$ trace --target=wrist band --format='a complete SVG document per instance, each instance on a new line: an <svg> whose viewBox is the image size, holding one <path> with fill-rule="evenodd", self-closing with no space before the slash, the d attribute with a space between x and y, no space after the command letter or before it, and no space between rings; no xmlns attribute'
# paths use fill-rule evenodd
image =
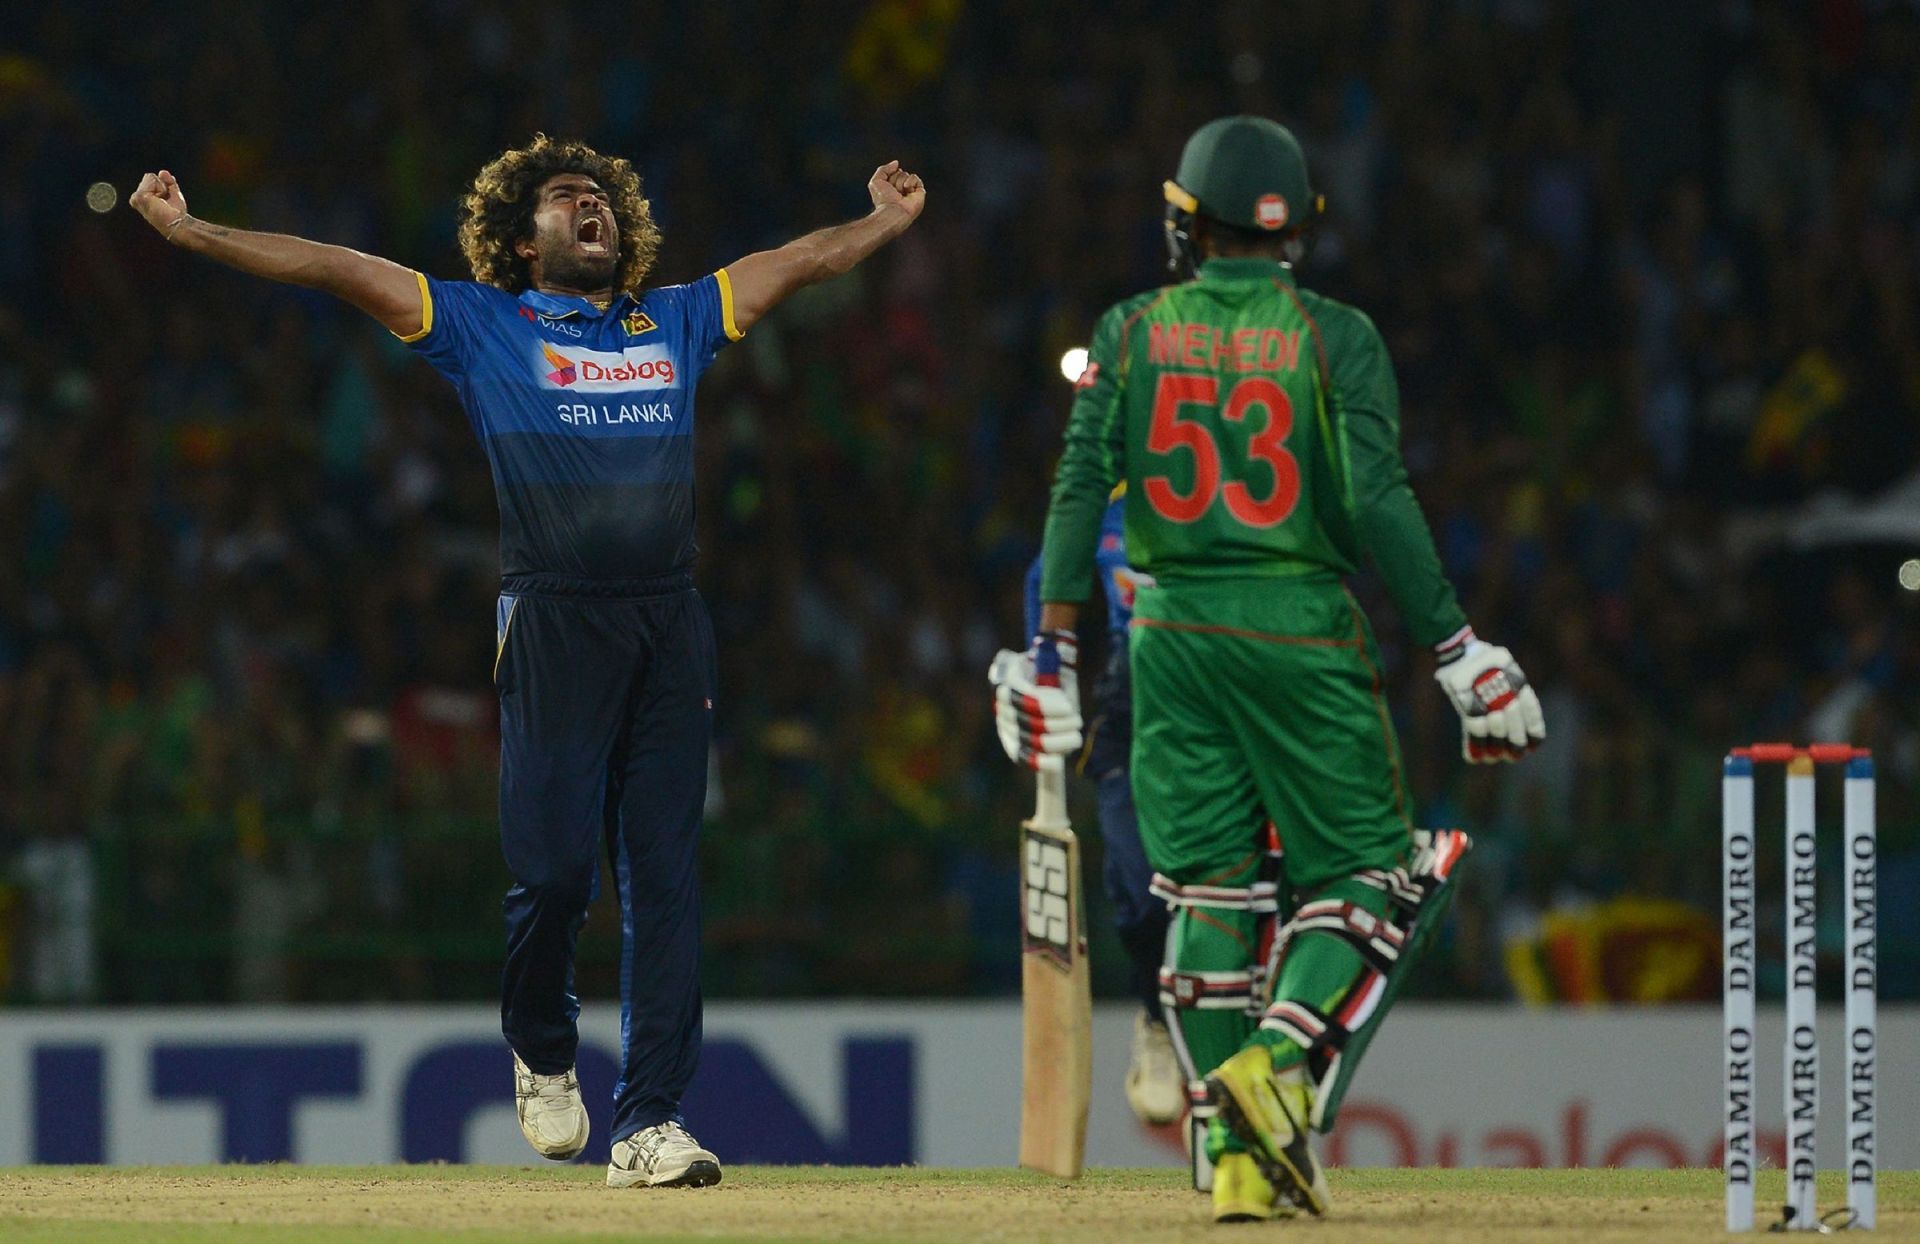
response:
<svg viewBox="0 0 1920 1244"><path fill-rule="evenodd" d="M164 240L171 244L174 232L179 228L182 223L189 219L189 213L183 212L168 226L163 236Z"/></svg>

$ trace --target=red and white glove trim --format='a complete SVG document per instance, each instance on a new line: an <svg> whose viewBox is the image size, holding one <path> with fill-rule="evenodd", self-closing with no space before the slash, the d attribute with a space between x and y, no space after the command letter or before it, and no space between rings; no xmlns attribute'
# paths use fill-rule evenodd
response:
<svg viewBox="0 0 1920 1244"><path fill-rule="evenodd" d="M1476 642L1473 628L1469 625L1463 625L1459 630L1433 646L1440 665L1449 664L1465 655L1470 645Z"/></svg>

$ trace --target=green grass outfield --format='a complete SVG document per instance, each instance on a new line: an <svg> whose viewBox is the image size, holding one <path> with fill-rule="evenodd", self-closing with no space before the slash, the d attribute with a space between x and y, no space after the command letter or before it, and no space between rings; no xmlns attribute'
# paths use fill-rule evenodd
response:
<svg viewBox="0 0 1920 1244"><path fill-rule="evenodd" d="M1706 1239L1721 1236L1721 1185L1718 1171L1353 1170L1332 1172L1334 1208L1329 1220L1213 1227L1205 1198L1188 1190L1183 1170L1098 1170L1073 1183L1005 1169L735 1167L719 1187L700 1190L612 1190L603 1186L600 1168L419 1166L307 1167L267 1166L146 1168L44 1167L0 1169L0 1240L50 1244L242 1244L383 1244L424 1240L466 1244L526 1244L543 1240L1058 1241L1121 1244L1125 1241L1286 1237L1345 1242ZM1881 1176L1879 1239L1920 1240L1920 1173L1900 1172ZM1780 1172L1766 1172L1758 1195L1763 1225L1776 1211L1783 1187ZM1838 1178L1822 1173L1821 1207L1843 1200Z"/></svg>

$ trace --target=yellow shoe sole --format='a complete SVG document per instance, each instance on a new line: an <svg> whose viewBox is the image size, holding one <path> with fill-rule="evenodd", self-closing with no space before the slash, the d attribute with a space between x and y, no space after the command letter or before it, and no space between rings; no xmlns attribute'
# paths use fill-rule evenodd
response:
<svg viewBox="0 0 1920 1244"><path fill-rule="evenodd" d="M1250 1201L1224 1205L1216 1203L1214 1210L1214 1222L1219 1223L1265 1222L1273 1216L1270 1209L1255 1202Z"/></svg>

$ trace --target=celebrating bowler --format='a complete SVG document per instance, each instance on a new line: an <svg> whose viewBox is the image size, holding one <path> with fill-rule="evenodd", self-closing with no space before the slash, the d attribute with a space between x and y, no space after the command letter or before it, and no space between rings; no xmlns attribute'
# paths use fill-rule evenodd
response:
<svg viewBox="0 0 1920 1244"><path fill-rule="evenodd" d="M461 204L459 240L474 281L441 281L378 257L298 238L222 227L190 215L179 181L166 170L144 176L130 204L171 243L254 275L324 290L369 313L451 380L490 461L501 519L496 681L501 709L500 825L513 884L505 900L507 947L502 989L503 1030L514 1055L518 1120L529 1143L547 1158L572 1159L586 1148L589 1126L574 1070L579 1004L572 979L576 940L598 885L597 852L604 841L621 908L622 1073L615 1091L610 1186L706 1186L721 1179L720 1163L687 1132L678 1107L697 1063L701 1030L696 863L715 690L715 659L707 610L693 587L694 385L718 352L796 289L846 272L915 222L926 201L921 179L889 161L870 178L871 213L735 262L688 285L644 287L660 238L633 167L577 142L538 137L482 167Z"/></svg>

